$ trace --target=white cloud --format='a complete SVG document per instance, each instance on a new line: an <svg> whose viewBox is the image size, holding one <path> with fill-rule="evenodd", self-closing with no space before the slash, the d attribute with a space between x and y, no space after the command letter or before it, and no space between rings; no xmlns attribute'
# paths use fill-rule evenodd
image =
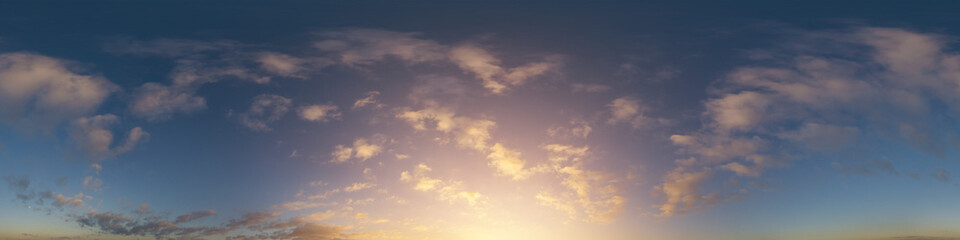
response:
<svg viewBox="0 0 960 240"><path fill-rule="evenodd" d="M560 58L555 56L546 58L543 62L534 62L509 69L504 69L501 65L501 60L493 55L485 49L472 45L461 45L451 49L450 54L450 59L462 69L474 74L482 80L482 85L492 92L498 94L502 93L510 87L522 85L528 80L532 78L543 74L558 67Z"/></svg>
<svg viewBox="0 0 960 240"><path fill-rule="evenodd" d="M34 126L49 129L64 121L87 115L94 112L111 93L118 90L117 86L102 77L81 74L74 71L70 63L66 61L45 56L27 53L8 53L0 55L0 112L6 122L16 125Z"/></svg>
<svg viewBox="0 0 960 240"><path fill-rule="evenodd" d="M343 188L345 192L354 192L366 189L372 188L376 186L376 184L367 182L363 182L363 183L358 182L344 188Z"/></svg>
<svg viewBox="0 0 960 240"><path fill-rule="evenodd" d="M490 147L490 153L486 156L489 160L489 165L497 169L498 173L504 175L511 177L514 180L521 180L526 178L531 174L529 170L525 168L525 161L521 157L520 152L503 147L499 142Z"/></svg>
<svg viewBox="0 0 960 240"><path fill-rule="evenodd" d="M304 70L302 65L304 64L305 60L285 54L272 52L261 52L257 57L256 61L260 64L260 67L272 73L283 76L294 77L303 77L298 74Z"/></svg>
<svg viewBox="0 0 960 240"><path fill-rule="evenodd" d="M253 130L260 131L268 131L272 130L267 124L271 122L277 121L287 113L292 105L292 100L278 95L262 94L255 97L250 107L246 112L239 114L238 118L243 125Z"/></svg>
<svg viewBox="0 0 960 240"><path fill-rule="evenodd" d="M669 172L665 177L663 185L656 187L656 191L663 195L663 204L659 206L660 216L670 216L682 213L689 210L697 208L699 203L703 200L704 196L698 192L702 182L709 178L713 173L708 170L690 170L683 167L679 167Z"/></svg>
<svg viewBox="0 0 960 240"><path fill-rule="evenodd" d="M313 122L326 122L332 119L336 119L340 117L341 113L337 111L338 109L337 105L327 104L318 105L314 105L302 106L297 111L298 114L302 119Z"/></svg>
<svg viewBox="0 0 960 240"><path fill-rule="evenodd" d="M382 135L376 135L369 139L365 138L357 138L350 147L343 145L337 145L331 153L332 158L331 162L338 163L344 163L352 159L356 159L363 162L382 153L384 149L382 145L386 140Z"/></svg>
<svg viewBox="0 0 960 240"><path fill-rule="evenodd" d="M462 182L450 180L444 180L432 178L426 175L433 169L421 162L412 172L408 171L402 171L400 181L408 183L414 183L414 189L419 191L428 192L433 192L438 195L438 199L452 203L459 201L467 203L470 206L478 207L483 207L488 204L487 199L488 197L478 192L471 192L463 189Z"/></svg>
<svg viewBox="0 0 960 240"><path fill-rule="evenodd" d="M567 212L570 218L588 222L610 222L616 219L625 208L628 200L617 185L619 181L606 172L589 170L584 168L584 161L590 152L587 146L580 147L558 144L550 144L542 147L548 154L548 163L537 168L537 171L546 171L556 173L561 181L561 185L567 189L559 194L552 194L546 191L541 191L536 197L541 205Z"/></svg>
<svg viewBox="0 0 960 240"><path fill-rule="evenodd" d="M640 104L638 99L631 97L622 97L613 100L608 106L611 116L611 118L606 122L610 124L624 123L629 125L634 128L640 128L646 123L646 118L643 113L645 107Z"/></svg>
<svg viewBox="0 0 960 240"><path fill-rule="evenodd" d="M96 116L79 118L73 121L72 126L71 135L81 148L85 152L91 157L96 160L112 157L131 150L136 145L144 140L150 135L139 127L135 127L130 130L122 143L115 145L114 133L109 128L119 122L118 116L110 114Z"/></svg>
<svg viewBox="0 0 960 240"><path fill-rule="evenodd" d="M151 121L160 121L169 119L175 113L180 112L187 113L202 110L206 108L206 102L204 98L195 96L192 89L187 89L162 85L157 83L146 83L137 89L134 94L134 98L129 105L129 109L133 115L144 118Z"/></svg>

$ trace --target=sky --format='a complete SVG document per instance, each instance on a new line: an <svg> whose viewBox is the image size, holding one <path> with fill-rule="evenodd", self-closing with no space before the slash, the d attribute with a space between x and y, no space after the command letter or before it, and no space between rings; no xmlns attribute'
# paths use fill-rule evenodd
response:
<svg viewBox="0 0 960 240"><path fill-rule="evenodd" d="M575 1L275 1L0 1L0 239L437 239L764 240L768 239L919 240L960 239L960 84L959 3L944 1L679 2Z"/></svg>

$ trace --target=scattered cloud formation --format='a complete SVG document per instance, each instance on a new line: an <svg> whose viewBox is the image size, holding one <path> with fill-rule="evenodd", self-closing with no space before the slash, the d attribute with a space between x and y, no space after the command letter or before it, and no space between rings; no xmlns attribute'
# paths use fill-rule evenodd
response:
<svg viewBox="0 0 960 240"><path fill-rule="evenodd" d="M238 115L238 118L242 125L256 131L268 131L273 130L267 124L273 122L280 120L290 109L292 105L292 100L278 95L262 94L255 97L251 105L247 111Z"/></svg>
<svg viewBox="0 0 960 240"><path fill-rule="evenodd" d="M433 169L426 165L420 162L413 171L402 171L400 180L407 183L414 183L414 190L426 192L433 192L438 195L438 199L452 203L459 201L464 202L471 206L482 206L487 204L486 197L478 192L465 191L462 186L462 182L456 181L448 181L429 177L427 174Z"/></svg>
<svg viewBox="0 0 960 240"><path fill-rule="evenodd" d="M955 129L932 122L939 117L931 115L932 102L942 103L954 115L960 103L956 93L960 88L955 78L960 75L960 63L958 54L948 51L943 36L892 28L862 27L846 32L828 32L804 33L801 41L780 50L782 55L791 57L784 60L761 63L736 69L715 89L716 95L705 103L704 128L693 135L673 135L669 139L685 152L695 156L667 176L658 191L665 193L660 214L671 215L703 204L710 199L697 193L701 183L709 177L708 171L693 170L693 166L726 170L743 177L759 177L769 168L784 166L784 162L807 149L822 152L839 151L854 146L862 136L879 136L893 144L905 144L922 153L941 158L949 146L944 145L951 136L944 133L943 128ZM899 174L888 160L869 160L856 163L834 163L834 167L842 173L876 174L881 172ZM802 143L798 149L777 149L769 146L786 142Z"/></svg>
<svg viewBox="0 0 960 240"><path fill-rule="evenodd" d="M432 129L451 135L453 141L457 143L458 147L475 150L484 153L489 161L489 166L493 167L502 175L508 176L515 180L522 180L532 173L526 166L526 161L520 158L521 152L506 147L499 143L490 144L491 138L491 132L496 125L495 121L484 119L480 119L462 116L458 116L448 108L436 107L428 107L420 110L412 110L408 108L400 108L396 117L406 121L416 130L428 130L428 123L434 123Z"/></svg>
<svg viewBox="0 0 960 240"><path fill-rule="evenodd" d="M202 97L196 95L196 91L203 85L227 79L234 79L263 84L270 81L270 76L247 66L257 59L254 54L243 51L245 45L229 41L205 41L174 39L160 39L149 41L144 41L126 38L122 38L106 43L103 49L118 55L128 55L142 57L150 57L154 56L170 59L175 63L168 77L170 82L166 84L151 82L145 83L135 90L128 107L129 111L135 116L151 121L162 121L170 119L174 114L195 112L206 108L206 100Z"/></svg>
<svg viewBox="0 0 960 240"><path fill-rule="evenodd" d="M570 218L587 222L611 222L619 218L622 211L626 209L627 198L623 194L612 174L600 171L588 170L584 168L584 160L590 153L589 147L576 147L571 145L555 144L549 144L542 147L548 154L548 163L542 167L543 171L554 172L560 176L561 184L566 190L558 194L542 191L535 196L541 205L567 212Z"/></svg>

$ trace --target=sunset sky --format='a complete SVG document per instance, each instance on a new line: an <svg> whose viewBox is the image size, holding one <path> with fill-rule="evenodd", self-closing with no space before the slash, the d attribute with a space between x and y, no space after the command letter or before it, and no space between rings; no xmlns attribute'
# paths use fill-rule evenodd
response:
<svg viewBox="0 0 960 240"><path fill-rule="evenodd" d="M282 1L278 2L178 1L1 1L0 14L0 239L369 239L518 240L536 239L659 240L933 240L960 239L960 16L960 1L697 2L509 1Z"/></svg>

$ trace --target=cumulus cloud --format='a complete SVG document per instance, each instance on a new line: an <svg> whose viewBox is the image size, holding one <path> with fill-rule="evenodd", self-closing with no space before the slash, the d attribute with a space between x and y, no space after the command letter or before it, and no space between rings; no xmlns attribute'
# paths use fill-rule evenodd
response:
<svg viewBox="0 0 960 240"><path fill-rule="evenodd" d="M262 94L255 97L251 105L247 111L238 115L241 124L255 131L268 131L272 130L267 124L273 122L280 120L289 110L292 105L292 100L278 95Z"/></svg>
<svg viewBox="0 0 960 240"><path fill-rule="evenodd" d="M169 119L173 114L178 112L187 113L202 110L206 108L206 102L204 98L194 95L194 90L192 87L168 86L157 83L146 83L134 91L135 100L131 101L128 108L133 115L153 121L157 121Z"/></svg>
<svg viewBox="0 0 960 240"><path fill-rule="evenodd" d="M499 142L490 147L490 153L486 156L490 160L489 165L497 169L498 173L504 175L509 176L514 180L521 180L527 178L530 174L530 170L525 168L525 161L521 157L520 152L503 147Z"/></svg>
<svg viewBox="0 0 960 240"><path fill-rule="evenodd" d="M419 163L416 168L411 171L402 171L400 181L408 183L414 183L414 190L426 192L433 192L438 195L438 199L452 203L459 201L464 202L471 206L478 207L484 207L487 203L487 197L479 192L471 192L463 189L462 182L450 180L444 180L433 178L426 175L433 169L425 164Z"/></svg>
<svg viewBox="0 0 960 240"><path fill-rule="evenodd" d="M670 216L684 212L698 207L705 198L698 192L702 182L711 176L712 172L706 169L702 170L690 170L683 167L678 167L668 173L664 180L664 184L656 188L657 192L663 195L663 201L659 208L661 216Z"/></svg>
<svg viewBox="0 0 960 240"><path fill-rule="evenodd" d="M302 106L296 111L301 118L301 119L313 122L326 122L332 119L336 119L340 117L341 113L337 111L338 107L336 105L328 104L315 105Z"/></svg>
<svg viewBox="0 0 960 240"><path fill-rule="evenodd" d="M376 135L370 139L364 138L356 138L352 146L338 145L334 147L334 151L330 153L333 158L330 162L339 163L344 163L352 159L356 159L362 162L378 155L384 150L382 144L387 140L382 136Z"/></svg>
<svg viewBox="0 0 960 240"><path fill-rule="evenodd" d="M120 88L101 76L87 75L77 72L73 64L67 61L46 56L28 53L6 53L0 55L0 112L5 122L18 126L27 126L38 127L48 130L62 122L93 113L108 96Z"/></svg>
<svg viewBox="0 0 960 240"><path fill-rule="evenodd" d="M73 121L71 134L74 140L78 142L83 151L96 160L112 157L130 151L135 146L148 138L150 134L139 127L135 127L128 131L125 138L122 142L115 143L114 135L110 128L119 122L118 116L110 114L82 117Z"/></svg>
<svg viewBox="0 0 960 240"><path fill-rule="evenodd" d="M485 154L489 161L488 165L496 169L499 174L510 177L515 180L521 180L533 173L530 169L525 168L526 162L520 156L521 152L506 147L500 143L491 143L492 136L491 132L497 124L493 120L474 118L463 116L457 116L451 109L433 106L418 110L412 110L408 108L401 108L396 117L404 120L417 130L433 129L450 135L458 147L475 150Z"/></svg>
<svg viewBox="0 0 960 240"><path fill-rule="evenodd" d="M643 113L644 108L640 103L638 99L631 97L622 97L613 100L608 106L611 116L606 123L612 124L625 123L635 128L639 128L643 126L646 120L646 118Z"/></svg>
<svg viewBox="0 0 960 240"><path fill-rule="evenodd" d="M618 180L612 177L609 173L584 169L584 160L590 152L587 146L580 147L558 144L549 144L542 147L548 154L548 163L538 169L555 173L560 176L561 184L566 190L558 194L542 191L537 194L536 198L541 205L553 208L567 213L571 219L579 220L587 222L610 222L618 218L620 214L626 207L627 198L622 193L617 184Z"/></svg>

